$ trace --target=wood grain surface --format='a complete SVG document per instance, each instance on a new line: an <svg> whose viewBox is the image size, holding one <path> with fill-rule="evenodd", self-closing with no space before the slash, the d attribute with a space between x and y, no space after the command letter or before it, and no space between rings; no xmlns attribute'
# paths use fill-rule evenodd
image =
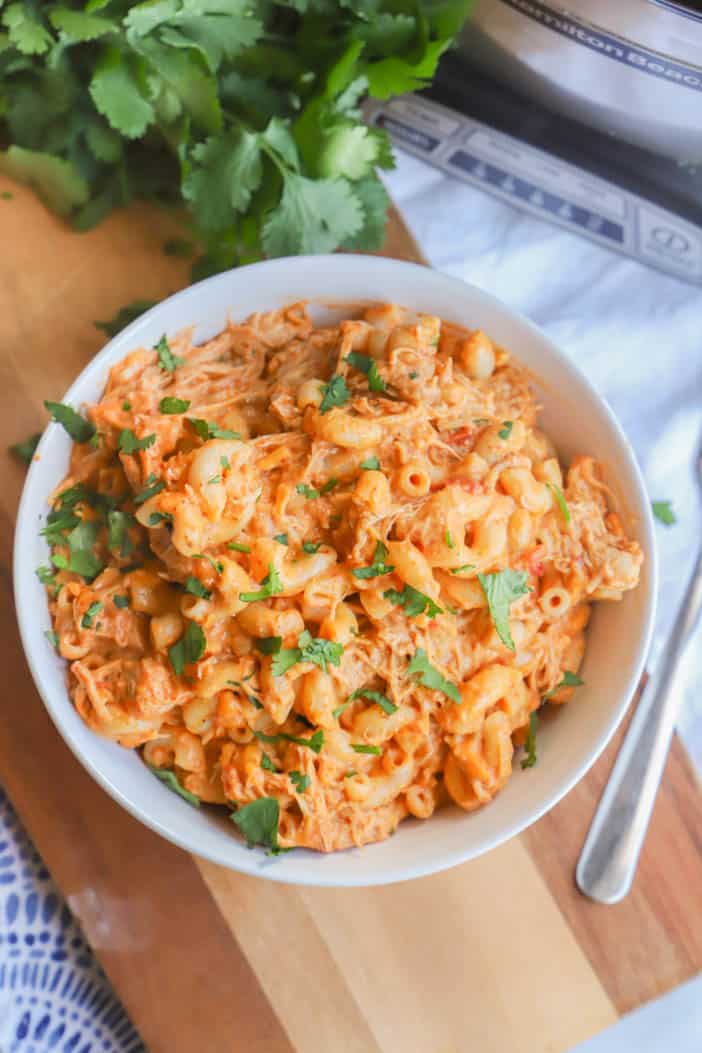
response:
<svg viewBox="0 0 702 1053"><path fill-rule="evenodd" d="M681 747L675 743L633 893L618 907L599 907L577 895L572 876L578 849L614 756L614 746L566 799L526 834L484 857L441 875L380 889L318 890L283 886L242 876L193 858L146 830L107 797L73 758L54 729L29 678L14 623L10 568L13 522L24 471L5 457L0 492L1 581L0 658L7 679L0 730L0 778L152 1053L467 1053L472 1050L562 1053L616 1019L617 1015L681 983L702 967L702 851L702 799ZM187 263L164 256L162 242L177 231L169 214L139 206L113 217L90 235L73 235L24 189L0 182L14 197L0 202L0 392L0 440L5 446L44 426L42 398L58 398L104 340L93 324L135 298L157 299L188 283ZM396 216L388 229L387 255L419 260L419 251Z"/></svg>

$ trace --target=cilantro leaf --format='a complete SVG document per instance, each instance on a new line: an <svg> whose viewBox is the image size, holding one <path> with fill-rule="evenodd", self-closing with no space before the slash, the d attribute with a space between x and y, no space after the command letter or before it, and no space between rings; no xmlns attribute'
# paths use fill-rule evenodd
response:
<svg viewBox="0 0 702 1053"><path fill-rule="evenodd" d="M188 621L185 631L180 639L168 649L168 654L171 665L176 675L181 676L186 666L196 663L203 656L206 646L206 640L205 635L200 625L193 621Z"/></svg>
<svg viewBox="0 0 702 1053"><path fill-rule="evenodd" d="M113 597L113 602L115 606L119 609L125 609L129 607L129 598L127 595L123 595L115 594Z"/></svg>
<svg viewBox="0 0 702 1053"><path fill-rule="evenodd" d="M289 648L281 649L273 656L271 668L274 677L278 677L282 676L293 666L301 660L301 650L297 647L293 648Z"/></svg>
<svg viewBox="0 0 702 1053"><path fill-rule="evenodd" d="M55 585L55 573L52 568L45 566L40 566L36 569L35 573L41 584L48 585Z"/></svg>
<svg viewBox="0 0 702 1053"><path fill-rule="evenodd" d="M165 334L160 339L155 347L157 352L158 362L162 369L170 373L175 372L176 369L183 364L185 360L173 354Z"/></svg>
<svg viewBox="0 0 702 1053"><path fill-rule="evenodd" d="M156 111L143 90L139 75L139 65L135 56L122 52L119 48L110 46L106 49L96 66L89 87L90 95L96 108L107 120L111 127L128 139L139 139L156 117Z"/></svg>
<svg viewBox="0 0 702 1053"><path fill-rule="evenodd" d="M353 576L361 580L369 579L390 573L394 570L394 566L386 564L384 561L388 553L388 550L382 541L378 541L376 546L372 564L368 566L362 567L352 568L351 572Z"/></svg>
<svg viewBox="0 0 702 1053"><path fill-rule="evenodd" d="M160 492L165 488L165 482L159 479L151 472L145 481L145 487L134 496L133 500L136 505L142 504Z"/></svg>
<svg viewBox="0 0 702 1053"><path fill-rule="evenodd" d="M421 685L427 688L440 691L457 703L461 701L458 686L448 680L433 666L429 662L424 648L418 648L408 665L406 672L410 676L416 678Z"/></svg>
<svg viewBox="0 0 702 1053"><path fill-rule="evenodd" d="M670 501L652 501L652 510L655 517L662 523L667 526L674 525L677 520Z"/></svg>
<svg viewBox="0 0 702 1053"><path fill-rule="evenodd" d="M360 467L363 470L380 470L380 463L378 457L373 455L361 462Z"/></svg>
<svg viewBox="0 0 702 1053"><path fill-rule="evenodd" d="M302 483L298 483L296 487L296 492L309 499L317 499L319 496L319 490L311 487L307 484Z"/></svg>
<svg viewBox="0 0 702 1053"><path fill-rule="evenodd" d="M232 541L227 543L227 548L231 550L246 554L251 554L251 547L245 544Z"/></svg>
<svg viewBox="0 0 702 1053"><path fill-rule="evenodd" d="M574 687L581 686L585 683L579 676L569 671L564 671L563 676L560 682L542 696L542 701L546 701L559 690L566 687Z"/></svg>
<svg viewBox="0 0 702 1053"><path fill-rule="evenodd" d="M45 630L43 634L52 647L56 650L58 650L59 640L58 634L52 630Z"/></svg>
<svg viewBox="0 0 702 1053"><path fill-rule="evenodd" d="M99 601L94 601L86 610L81 620L81 628L91 629L93 626L94 620L97 614L102 610L103 604Z"/></svg>
<svg viewBox="0 0 702 1053"><path fill-rule="evenodd" d="M44 405L54 421L60 423L71 439L79 443L84 443L90 440L95 432L94 425L79 414L68 405L45 400Z"/></svg>
<svg viewBox="0 0 702 1053"><path fill-rule="evenodd" d="M278 770L273 762L269 756L268 756L264 751L261 756L261 768L274 773L278 772Z"/></svg>
<svg viewBox="0 0 702 1053"><path fill-rule="evenodd" d="M363 208L347 179L311 179L293 172L285 172L283 192L279 203L269 214L262 227L262 242L265 252L272 257L300 254L326 253L334 250L343 242L359 233L363 225Z"/></svg>
<svg viewBox="0 0 702 1053"><path fill-rule="evenodd" d="M128 556L134 549L134 544L128 533L129 528L136 525L136 520L130 514L120 510L110 510L107 517L108 533L107 547L112 550L119 550L119 554L124 557Z"/></svg>
<svg viewBox="0 0 702 1053"><path fill-rule="evenodd" d="M32 461L37 446L41 438L41 433L35 433L24 440L10 446L9 451L19 460L26 465L30 465Z"/></svg>
<svg viewBox="0 0 702 1053"><path fill-rule="evenodd" d="M320 414L324 414L328 412L333 408L345 405L350 399L350 394L344 378L339 375L334 375L330 380L323 388L323 397L319 409Z"/></svg>
<svg viewBox="0 0 702 1053"><path fill-rule="evenodd" d="M274 655L280 652L282 644L282 638L278 636L259 638L256 642L257 649L264 655Z"/></svg>
<svg viewBox="0 0 702 1053"><path fill-rule="evenodd" d="M33 16L32 10L29 6L19 2L9 4L2 16L2 23L8 31L9 41L24 55L36 55L41 54L49 49L53 43L52 36L39 19Z"/></svg>
<svg viewBox="0 0 702 1053"><path fill-rule="evenodd" d="M375 755L377 756L381 755L382 751L380 747L376 745L372 745L351 743L351 747L356 753L361 754Z"/></svg>
<svg viewBox="0 0 702 1053"><path fill-rule="evenodd" d="M513 421L509 420L503 422L503 427L497 432L500 439L507 440L512 432L513 425Z"/></svg>
<svg viewBox="0 0 702 1053"><path fill-rule="evenodd" d="M525 742L526 756L522 759L521 764L522 769L526 769L534 766L537 762L536 743L536 734L538 722L538 716L537 712L531 712L529 719L529 725L527 737Z"/></svg>
<svg viewBox="0 0 702 1053"><path fill-rule="evenodd" d="M145 450L151 447L156 441L156 437L155 432L140 439L139 439L131 429L125 429L120 432L118 439L118 448L123 452L131 455L139 451Z"/></svg>
<svg viewBox="0 0 702 1053"><path fill-rule="evenodd" d="M290 779L294 786L297 793L304 793L309 786L311 781L310 776L302 773L296 770L295 770L288 773Z"/></svg>
<svg viewBox="0 0 702 1053"><path fill-rule="evenodd" d="M455 575L460 574L464 572L471 571L476 569L475 565L469 564L465 564L458 567L451 569L451 573Z"/></svg>
<svg viewBox="0 0 702 1053"><path fill-rule="evenodd" d="M278 837L278 830L280 807L277 799L270 797L261 797L231 813L230 818L239 829L245 838L249 848L259 845L266 847L274 853L279 852Z"/></svg>
<svg viewBox="0 0 702 1053"><path fill-rule="evenodd" d="M107 336L113 337L138 317L154 306L156 301L144 300L136 300L119 309L112 319L94 322L95 327L105 332Z"/></svg>
<svg viewBox="0 0 702 1053"><path fill-rule="evenodd" d="M210 439L233 439L238 440L242 438L241 434L235 431L221 428L218 424L207 422L206 420L197 418L188 418L188 421L194 428L199 437L206 441Z"/></svg>
<svg viewBox="0 0 702 1053"><path fill-rule="evenodd" d="M49 12L49 20L54 28L63 32L68 40L74 43L79 43L94 40L109 33L114 32L118 27L116 22L110 18L83 11L75 11L65 7L57 7Z"/></svg>
<svg viewBox="0 0 702 1053"><path fill-rule="evenodd" d="M162 398L159 404L159 411L163 414L169 415L182 414L186 412L190 406L190 401L176 397L169 396Z"/></svg>
<svg viewBox="0 0 702 1053"><path fill-rule="evenodd" d="M281 742L288 742L310 748L314 753L319 754L324 744L324 733L322 729L317 729L309 739L307 739L285 733L280 733L269 735L259 731L254 731L255 737L261 741L269 744L273 744Z"/></svg>
<svg viewBox="0 0 702 1053"><path fill-rule="evenodd" d="M239 129L233 129L228 133L210 138L195 147L191 155L191 168L182 188L184 197L192 203L194 214L204 230L217 230L229 225L233 213L247 211L252 194L259 186L263 173L260 142L257 134Z"/></svg>
<svg viewBox="0 0 702 1053"><path fill-rule="evenodd" d="M240 593L240 599L244 602L248 603L266 599L274 595L281 593L283 589L282 582L276 568L271 564L269 564L268 573L261 583L262 588L256 592L252 592Z"/></svg>
<svg viewBox="0 0 702 1053"><path fill-rule="evenodd" d="M408 617L415 617L425 613L430 619L441 613L442 609L428 596L406 584L401 592L391 588L384 591L383 596L396 606L401 606Z"/></svg>
<svg viewBox="0 0 702 1053"><path fill-rule="evenodd" d="M311 662L317 665L326 673L329 664L339 666L344 645L321 638L313 638L307 629L299 635L297 647L292 648L278 649L272 660L272 671L274 676L282 676L290 668L299 662Z"/></svg>
<svg viewBox="0 0 702 1053"><path fill-rule="evenodd" d="M212 594L210 590L205 587L199 579L193 576L187 576L184 586L184 592L206 600L210 599Z"/></svg>
<svg viewBox="0 0 702 1053"><path fill-rule="evenodd" d="M366 375L368 379L368 385L370 390L376 392L382 392L386 389L385 384L378 371L377 363L371 356L358 352L352 351L346 357L346 362Z"/></svg>
<svg viewBox="0 0 702 1053"><path fill-rule="evenodd" d="M316 554L321 546L321 542L312 543L314 542L303 541L302 546L302 550L307 554Z"/></svg>
<svg viewBox="0 0 702 1053"><path fill-rule="evenodd" d="M68 535L67 542L70 554L66 568L91 581L98 575L103 568L103 563L94 553L99 525L96 521L80 521ZM56 563L57 557L53 556L52 561Z"/></svg>
<svg viewBox="0 0 702 1053"><path fill-rule="evenodd" d="M511 650L515 651L515 645L511 635L509 624L509 612L511 603L531 591L527 583L528 577L526 572L507 569L499 572L484 574L478 574L478 579L488 602L489 611L496 630L503 643Z"/></svg>
<svg viewBox="0 0 702 1053"><path fill-rule="evenodd" d="M560 487L553 483L548 483L547 485L554 495L564 520L569 525L571 521L571 514L564 495Z"/></svg>
<svg viewBox="0 0 702 1053"><path fill-rule="evenodd" d="M344 706L359 698L365 698L375 703L388 715L390 715L397 711L398 707L382 693L374 690L364 688L360 688L352 692ZM333 715L337 715L337 710L335 710Z"/></svg>
<svg viewBox="0 0 702 1053"><path fill-rule="evenodd" d="M150 771L172 791L195 807L200 807L200 799L195 795L186 790L180 783L176 775L173 771L156 767L151 765L147 765Z"/></svg>
<svg viewBox="0 0 702 1053"><path fill-rule="evenodd" d="M289 542L287 533L280 533L282 534L275 535L273 539L282 545L287 546Z"/></svg>

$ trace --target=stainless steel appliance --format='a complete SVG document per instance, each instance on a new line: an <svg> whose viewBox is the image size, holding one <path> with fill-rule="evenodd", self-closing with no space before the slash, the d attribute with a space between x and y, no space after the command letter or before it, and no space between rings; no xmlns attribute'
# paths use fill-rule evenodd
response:
<svg viewBox="0 0 702 1053"><path fill-rule="evenodd" d="M478 0L458 47L444 57L431 90L370 108L369 119L386 127L398 144L461 180L476 184L526 210L683 279L702 285L702 0L685 4L669 0L572 0L565 6L550 6L534 0Z"/></svg>

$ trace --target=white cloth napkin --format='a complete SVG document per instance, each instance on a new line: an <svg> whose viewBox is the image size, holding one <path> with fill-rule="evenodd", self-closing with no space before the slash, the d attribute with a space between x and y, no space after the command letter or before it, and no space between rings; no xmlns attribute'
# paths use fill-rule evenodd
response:
<svg viewBox="0 0 702 1053"><path fill-rule="evenodd" d="M653 499L671 500L678 520L674 527L657 526L661 568L657 630L650 663L654 662L675 616L700 541L702 521L702 494L694 474L695 456L702 440L702 297L698 289L646 267L520 211L478 189L455 181L426 163L398 150L398 167L387 175L387 187L431 265L486 289L531 318L578 364L613 406L637 453ZM678 729L698 771L702 774L702 693L696 687L702 676L702 650L691 663Z"/></svg>

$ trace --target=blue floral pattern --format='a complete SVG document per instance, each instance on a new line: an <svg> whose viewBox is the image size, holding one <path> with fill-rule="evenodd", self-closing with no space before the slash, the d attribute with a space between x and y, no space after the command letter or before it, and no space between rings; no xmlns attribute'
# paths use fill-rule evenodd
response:
<svg viewBox="0 0 702 1053"><path fill-rule="evenodd" d="M4 791L0 789L0 1053L147 1053L142 1043L85 940L82 933L20 823Z"/></svg>

